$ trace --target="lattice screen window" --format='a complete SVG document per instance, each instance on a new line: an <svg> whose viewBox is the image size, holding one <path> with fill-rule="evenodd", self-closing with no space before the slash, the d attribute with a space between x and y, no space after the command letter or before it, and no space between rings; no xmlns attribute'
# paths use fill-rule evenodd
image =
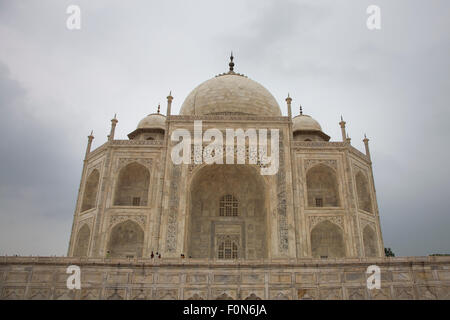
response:
<svg viewBox="0 0 450 320"><path fill-rule="evenodd" d="M220 199L219 214L221 216L238 216L238 200L232 195L225 195Z"/></svg>
<svg viewBox="0 0 450 320"><path fill-rule="evenodd" d="M227 240L223 241L219 244L218 253L218 258L221 259L237 259L238 253L238 248L237 244L229 239L225 239Z"/></svg>
<svg viewBox="0 0 450 320"><path fill-rule="evenodd" d="M140 197L133 197L132 201L132 205L135 206L140 206Z"/></svg>
<svg viewBox="0 0 450 320"><path fill-rule="evenodd" d="M316 207L323 207L323 199L321 198L317 198L315 199L316 201Z"/></svg>

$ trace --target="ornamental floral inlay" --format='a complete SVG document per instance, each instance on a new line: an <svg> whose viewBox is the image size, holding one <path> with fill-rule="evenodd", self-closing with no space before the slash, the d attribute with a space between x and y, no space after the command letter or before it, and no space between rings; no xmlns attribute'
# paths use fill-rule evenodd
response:
<svg viewBox="0 0 450 320"><path fill-rule="evenodd" d="M374 230L372 231L376 231L376 225L374 221L371 221L366 219L360 218L360 226L361 230L364 230L367 225L368 225Z"/></svg>
<svg viewBox="0 0 450 320"><path fill-rule="evenodd" d="M310 216L309 219L309 225L310 231L319 223L325 221L329 221L337 225L343 229L344 229L343 218L342 216Z"/></svg>
<svg viewBox="0 0 450 320"><path fill-rule="evenodd" d="M153 160L152 158L118 158L117 161L117 168L119 169L129 164L130 163L135 162L143 165L149 169L150 170L152 166Z"/></svg>
<svg viewBox="0 0 450 320"><path fill-rule="evenodd" d="M93 165L93 166L88 168L87 172L86 177L89 177L91 173L95 170L96 170L100 173L99 174L101 173L101 169L102 163L100 162L96 163L98 164Z"/></svg>
<svg viewBox="0 0 450 320"><path fill-rule="evenodd" d="M331 159L306 159L304 162L305 171L306 171L310 168L313 167L318 164L323 164L328 166L336 170L337 170L337 160Z"/></svg>
<svg viewBox="0 0 450 320"><path fill-rule="evenodd" d="M86 219L79 220L78 225L78 230L77 228L78 232L86 223L91 231L93 223L93 217L88 217L90 218L84 218Z"/></svg>
<svg viewBox="0 0 450 320"><path fill-rule="evenodd" d="M143 229L145 228L146 220L146 216L142 215L113 215L115 216L111 216L110 220L109 227L110 228L115 225L124 221L129 220L133 221L139 224Z"/></svg>

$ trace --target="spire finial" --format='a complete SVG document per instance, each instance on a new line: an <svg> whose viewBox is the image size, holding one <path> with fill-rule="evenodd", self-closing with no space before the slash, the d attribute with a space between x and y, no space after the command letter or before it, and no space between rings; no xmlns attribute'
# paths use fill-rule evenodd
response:
<svg viewBox="0 0 450 320"><path fill-rule="evenodd" d="M303 115L303 112L301 104L300 107L300 115Z"/></svg>
<svg viewBox="0 0 450 320"><path fill-rule="evenodd" d="M292 98L290 96L289 92L286 99L286 101L290 104L292 100Z"/></svg>
<svg viewBox="0 0 450 320"><path fill-rule="evenodd" d="M160 103L158 105L157 112L159 115L160 111Z"/></svg>
<svg viewBox="0 0 450 320"><path fill-rule="evenodd" d="M341 121L343 121L343 116L341 114Z"/></svg>
<svg viewBox="0 0 450 320"><path fill-rule="evenodd" d="M90 136L93 136L93 130L91 130Z"/></svg>
<svg viewBox="0 0 450 320"><path fill-rule="evenodd" d="M232 51L231 52L230 59L229 68L229 72L234 72L234 64L233 59L234 59Z"/></svg>

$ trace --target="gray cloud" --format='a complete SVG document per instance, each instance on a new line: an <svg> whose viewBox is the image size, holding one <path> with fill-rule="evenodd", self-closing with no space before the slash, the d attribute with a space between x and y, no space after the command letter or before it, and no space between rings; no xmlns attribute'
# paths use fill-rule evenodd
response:
<svg viewBox="0 0 450 320"><path fill-rule="evenodd" d="M147 113L154 112L158 103L164 104L169 89L174 93L174 112L178 111L184 98L199 83L226 70L229 51L234 49L236 69L263 84L273 93L285 111L284 99L288 91L294 99L295 111L301 102L306 112L318 120L334 141L339 139L339 115L344 114L354 146L361 149L364 131L369 135L374 165L374 173L385 245L391 247L400 255L423 255L450 250L448 199L446 194L450 187L447 141L450 137L447 122L450 116L449 70L450 26L448 1L376 1L382 11L382 31L370 32L365 26L367 6L374 1L229 1L225 2L197 1L77 1L82 10L82 31L68 31L65 27L65 8L74 1L43 0L30 2L0 1L0 107L2 118L0 149L0 254L66 254L87 135L94 128L94 148L103 143L109 130L109 121L116 111L119 117L117 136L123 139Z"/></svg>

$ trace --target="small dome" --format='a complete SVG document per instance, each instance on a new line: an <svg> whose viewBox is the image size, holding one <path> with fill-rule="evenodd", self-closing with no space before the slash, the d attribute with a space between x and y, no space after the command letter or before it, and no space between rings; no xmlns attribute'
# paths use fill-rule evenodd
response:
<svg viewBox="0 0 450 320"><path fill-rule="evenodd" d="M292 119L293 123L293 132L298 131L322 131L322 129L319 123L311 117L308 115L304 115L302 114L297 116Z"/></svg>
<svg viewBox="0 0 450 320"><path fill-rule="evenodd" d="M137 129L143 129L158 128L164 130L166 129L166 118L164 115L157 113L152 113L154 114L150 114L140 121L137 127Z"/></svg>
<svg viewBox="0 0 450 320"><path fill-rule="evenodd" d="M266 116L281 116L281 111L277 102L270 92L260 84L240 74L231 71L227 73L222 74L204 82L195 88L188 96L182 105L180 113L182 115L233 114L246 114Z"/></svg>

